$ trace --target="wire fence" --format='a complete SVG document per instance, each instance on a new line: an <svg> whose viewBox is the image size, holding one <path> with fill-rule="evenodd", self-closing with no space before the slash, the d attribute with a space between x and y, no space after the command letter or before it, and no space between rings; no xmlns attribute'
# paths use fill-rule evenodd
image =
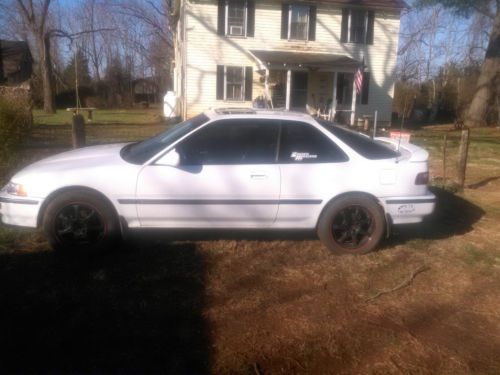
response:
<svg viewBox="0 0 500 375"><path fill-rule="evenodd" d="M147 125L109 124L104 125L94 124L85 124L86 144L91 145L139 141L156 135L166 130L170 125L163 124ZM25 147L46 147L63 148L72 146L72 125L36 125L33 130L30 137L25 142Z"/></svg>

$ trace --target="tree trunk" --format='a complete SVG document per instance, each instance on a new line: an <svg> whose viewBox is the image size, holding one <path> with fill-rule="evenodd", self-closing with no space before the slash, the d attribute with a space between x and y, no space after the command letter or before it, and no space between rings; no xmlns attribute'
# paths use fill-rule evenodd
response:
<svg viewBox="0 0 500 375"><path fill-rule="evenodd" d="M479 77L474 96L468 110L465 124L470 127L482 126L486 125L489 110L494 104L497 98L500 94L497 88L500 77L500 9L497 9L487 50L484 63Z"/></svg>
<svg viewBox="0 0 500 375"><path fill-rule="evenodd" d="M40 62L40 66L42 78L43 86L44 112L50 114L55 113L55 98L52 65L50 50L50 39L49 35L44 35L42 38L41 36L39 42Z"/></svg>

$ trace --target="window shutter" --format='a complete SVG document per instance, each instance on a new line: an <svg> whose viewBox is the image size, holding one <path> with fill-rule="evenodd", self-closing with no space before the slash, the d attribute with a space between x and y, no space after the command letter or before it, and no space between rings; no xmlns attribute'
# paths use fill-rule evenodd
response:
<svg viewBox="0 0 500 375"><path fill-rule="evenodd" d="M288 39L288 34L289 14L289 5L287 4L282 4L282 10L281 29L281 39Z"/></svg>
<svg viewBox="0 0 500 375"><path fill-rule="evenodd" d="M315 6L310 6L309 15L309 25L308 40L313 41L315 41L316 37L316 25L317 11L317 7Z"/></svg>
<svg viewBox="0 0 500 375"><path fill-rule="evenodd" d="M253 67L245 67L245 99L246 101L250 101L252 100L253 92Z"/></svg>
<svg viewBox="0 0 500 375"><path fill-rule="evenodd" d="M366 36L366 44L368 44L373 45L374 41L374 20L375 16L374 11L368 11L367 33Z"/></svg>
<svg viewBox="0 0 500 375"><path fill-rule="evenodd" d="M361 104L368 104L369 94L370 79L371 77L370 72L364 72L363 81L362 93Z"/></svg>
<svg viewBox="0 0 500 375"><path fill-rule="evenodd" d="M347 43L348 35L349 14L349 9L342 9L342 17L341 36L341 42L343 43Z"/></svg>
<svg viewBox="0 0 500 375"><path fill-rule="evenodd" d="M248 0L247 3L247 37L254 37L255 33L255 1L253 0Z"/></svg>
<svg viewBox="0 0 500 375"><path fill-rule="evenodd" d="M224 66L222 65L217 65L216 84L216 99L219 100L224 100Z"/></svg>
<svg viewBox="0 0 500 375"><path fill-rule="evenodd" d="M219 0L218 3L218 25L217 34L223 36L226 34L225 25L226 27L226 17L225 13L226 7L226 1L224 0Z"/></svg>

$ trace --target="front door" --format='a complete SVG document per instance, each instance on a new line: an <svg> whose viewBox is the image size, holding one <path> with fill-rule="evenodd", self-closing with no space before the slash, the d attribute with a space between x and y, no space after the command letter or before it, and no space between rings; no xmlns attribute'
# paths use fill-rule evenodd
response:
<svg viewBox="0 0 500 375"><path fill-rule="evenodd" d="M291 108L295 110L299 110L304 111L306 107L307 102L308 72L292 72L291 93Z"/></svg>
<svg viewBox="0 0 500 375"><path fill-rule="evenodd" d="M142 227L263 227L272 225L277 215L280 189L280 175L276 160L279 124L269 120L256 120L236 119L234 120L222 120L209 124L178 144L175 149L180 155L181 161L179 166L151 165L144 167L139 176L136 193L138 214Z"/></svg>

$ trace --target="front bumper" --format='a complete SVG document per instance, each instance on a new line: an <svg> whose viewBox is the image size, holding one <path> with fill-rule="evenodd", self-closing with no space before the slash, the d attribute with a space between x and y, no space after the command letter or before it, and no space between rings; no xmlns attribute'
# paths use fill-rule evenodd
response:
<svg viewBox="0 0 500 375"><path fill-rule="evenodd" d="M15 226L37 228L37 219L41 204L41 200L25 197L17 197L4 193L0 193L0 219L3 224Z"/></svg>
<svg viewBox="0 0 500 375"><path fill-rule="evenodd" d="M385 206L386 213L389 214L392 220L393 224L401 224L418 223L422 221L424 217L433 213L436 205L436 196L429 192L427 194L422 196L400 197L387 197L382 199L382 201Z"/></svg>

